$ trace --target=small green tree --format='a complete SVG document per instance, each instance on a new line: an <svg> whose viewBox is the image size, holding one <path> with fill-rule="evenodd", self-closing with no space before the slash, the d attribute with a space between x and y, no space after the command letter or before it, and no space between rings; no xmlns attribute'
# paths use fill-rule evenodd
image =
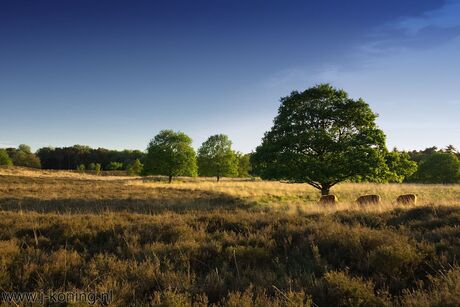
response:
<svg viewBox="0 0 460 307"><path fill-rule="evenodd" d="M151 140L148 146L145 161L143 174L148 175L163 175L168 176L170 183L174 176L197 176L197 171L196 154L191 145L192 143L192 139L182 132L175 132L171 130L163 130Z"/></svg>
<svg viewBox="0 0 460 307"><path fill-rule="evenodd" d="M237 151L236 156L237 154L238 166L238 177L243 178L249 177L252 169L250 160L251 154L245 154L238 152Z"/></svg>
<svg viewBox="0 0 460 307"><path fill-rule="evenodd" d="M2 149L0 149L0 165L4 165L9 166L13 165L13 163L6 150Z"/></svg>
<svg viewBox="0 0 460 307"><path fill-rule="evenodd" d="M95 170L96 164L92 162L88 165L88 170L93 171Z"/></svg>
<svg viewBox="0 0 460 307"><path fill-rule="evenodd" d="M85 170L85 165L83 164L79 164L81 165L78 165L76 170L79 172L84 172Z"/></svg>
<svg viewBox="0 0 460 307"><path fill-rule="evenodd" d="M119 162L110 162L107 166L106 170L118 170L123 169L123 163Z"/></svg>
<svg viewBox="0 0 460 307"><path fill-rule="evenodd" d="M226 176L229 177L233 177L237 175L238 169L238 159L231 147L232 143L226 135L222 134L218 134L209 137L198 150L198 167L200 176L212 176L217 178L217 182L222 177Z"/></svg>
<svg viewBox="0 0 460 307"><path fill-rule="evenodd" d="M142 173L143 169L143 164L139 161L141 160L137 159L133 162L133 164L129 166L127 170L129 175L139 175Z"/></svg>
<svg viewBox="0 0 460 307"><path fill-rule="evenodd" d="M330 188L342 181L358 177L366 178L377 173L380 168L385 166L385 154L387 150L385 144L385 135L377 126L375 122L377 115L373 113L368 104L362 99L354 100L348 97L345 91L336 89L328 84L322 84L301 92L292 92L290 96L281 99L282 103L280 107L272 129L266 133L261 144L253 155L251 160L254 169L262 178L281 179L297 182L305 182L320 190L323 195L329 194Z"/></svg>
<svg viewBox="0 0 460 307"><path fill-rule="evenodd" d="M94 167L94 171L96 175L99 175L102 169L101 165L100 163L96 163Z"/></svg>
<svg viewBox="0 0 460 307"><path fill-rule="evenodd" d="M427 183L441 183L445 184L450 183L456 183L460 182L460 161L455 154L446 152L435 152L420 162L418 170L414 175L414 181L422 182Z"/></svg>

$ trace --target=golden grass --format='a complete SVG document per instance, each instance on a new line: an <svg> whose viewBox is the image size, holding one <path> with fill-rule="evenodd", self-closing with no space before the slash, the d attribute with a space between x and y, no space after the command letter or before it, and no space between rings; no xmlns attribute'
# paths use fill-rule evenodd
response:
<svg viewBox="0 0 460 307"><path fill-rule="evenodd" d="M432 282L453 275L451 285L459 284L460 271L456 266L460 248L460 185L372 184L341 183L331 190L340 198L337 206L318 205L319 192L308 185L224 178L219 184L212 178L176 178L170 185L161 177L145 177L98 176L66 171L50 171L0 167L0 291L88 290L102 292L113 290L115 300L113 306L151 306L157 304L164 306L190 306L199 299L204 302L195 306L341 306L346 302L363 302L361 305L400 306L407 302L424 307L431 298L432 305L441 306L460 297L458 287L449 288ZM384 201L379 205L358 206L354 201L360 194L379 193ZM416 193L420 198L416 208L395 204L394 200L401 193ZM401 207L408 210L390 210Z"/></svg>
<svg viewBox="0 0 460 307"><path fill-rule="evenodd" d="M253 210L273 210L294 213L298 212L325 213L343 210L358 210L366 212L380 212L404 206L394 202L399 194L414 193L418 196L418 205L444 205L455 206L460 205L460 185L406 184L343 183L334 187L331 191L339 197L339 205L318 205L319 191L306 184L294 184L275 181L267 181L223 178L219 183L213 178L177 178L170 184L158 177L99 176L88 174L65 171L33 170L24 168L10 168L0 168L0 198L53 200L100 201L123 203L123 208L129 208L129 202L146 202L151 207L158 205L185 208L192 210L219 208L218 202L228 202ZM356 198L366 194L380 194L383 202L378 205L359 206L355 202ZM110 209L110 204L104 203Z"/></svg>
<svg viewBox="0 0 460 307"><path fill-rule="evenodd" d="M82 173L77 171L65 170L45 170L28 168L24 167L8 166L0 166L0 175L3 176L24 177L41 178L61 178L82 179L101 180L105 181L125 179L132 179L132 176L105 176L97 175L89 173Z"/></svg>

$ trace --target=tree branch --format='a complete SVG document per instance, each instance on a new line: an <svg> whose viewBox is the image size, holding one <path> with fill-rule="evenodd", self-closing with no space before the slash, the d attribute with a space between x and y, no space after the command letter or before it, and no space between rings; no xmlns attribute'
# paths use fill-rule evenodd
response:
<svg viewBox="0 0 460 307"><path fill-rule="evenodd" d="M317 183L311 181L307 181L308 184L316 188L321 190L321 185L320 185Z"/></svg>

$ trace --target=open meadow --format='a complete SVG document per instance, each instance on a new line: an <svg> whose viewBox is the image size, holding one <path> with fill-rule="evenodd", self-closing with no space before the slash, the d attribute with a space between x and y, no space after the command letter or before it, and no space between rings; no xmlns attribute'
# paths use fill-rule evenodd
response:
<svg viewBox="0 0 460 307"><path fill-rule="evenodd" d="M460 270L457 266L460 250L460 185L372 184L341 183L332 190L339 198L339 205L318 205L319 192L307 185L244 179L225 179L217 183L214 178L177 178L170 184L158 177L98 176L74 172L34 170L23 168L4 167L0 169L0 290L5 291L113 291L113 306L140 306L160 304L164 306L253 306L441 306L458 306L460 302ZM384 201L379 205L357 206L354 201L360 194L379 193ZM395 204L396 196L405 193L415 193L418 197L417 205L407 206Z"/></svg>

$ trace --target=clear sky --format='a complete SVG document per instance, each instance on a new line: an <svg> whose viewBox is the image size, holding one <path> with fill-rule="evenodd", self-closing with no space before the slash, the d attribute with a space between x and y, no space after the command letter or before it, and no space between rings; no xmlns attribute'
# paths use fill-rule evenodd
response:
<svg viewBox="0 0 460 307"><path fill-rule="evenodd" d="M363 97L379 115L378 123L387 135L388 146L403 149L422 149L429 146L444 147L450 143L460 149L460 1L404 0L315 1L265 0L169 0L159 1L77 0L41 1L0 0L0 147L28 144L34 149L45 146L89 145L93 147L145 149L149 140L162 129L182 130L192 137L196 148L211 134L226 133L233 141L235 149L248 153L258 145L264 132L269 129L279 106L279 98L287 95L293 90L303 90L320 82L329 82L348 91L353 98Z"/></svg>

